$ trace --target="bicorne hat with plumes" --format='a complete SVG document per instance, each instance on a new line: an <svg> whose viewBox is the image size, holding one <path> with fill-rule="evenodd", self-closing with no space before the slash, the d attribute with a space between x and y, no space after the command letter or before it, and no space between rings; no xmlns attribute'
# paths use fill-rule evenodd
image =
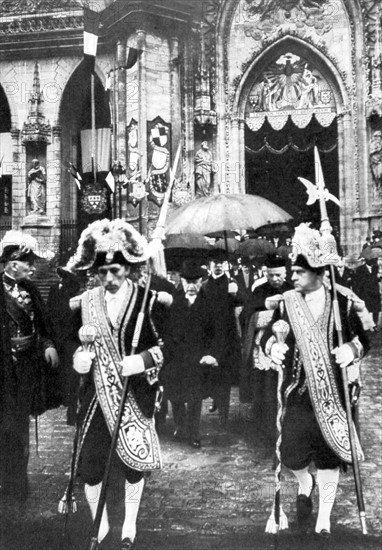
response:
<svg viewBox="0 0 382 550"><path fill-rule="evenodd" d="M323 233L310 227L308 223L302 223L295 228L295 233L292 239L292 252L290 255L292 265L298 265L304 268L319 269L331 264L337 265L340 260L337 252L337 248L335 240L332 234L328 233Z"/></svg>
<svg viewBox="0 0 382 550"><path fill-rule="evenodd" d="M0 262L5 263L15 260L29 262L33 262L38 256L37 252L38 246L36 239L29 234L16 230L8 230L5 234L0 244Z"/></svg>
<svg viewBox="0 0 382 550"><path fill-rule="evenodd" d="M102 265L116 263L134 264L146 261L149 257L148 250L148 245L146 239L138 233L133 226L121 219L116 219L111 221L107 219L98 220L89 225L82 233L80 237L77 250L74 256L68 261L67 268L72 271L88 269Z"/></svg>

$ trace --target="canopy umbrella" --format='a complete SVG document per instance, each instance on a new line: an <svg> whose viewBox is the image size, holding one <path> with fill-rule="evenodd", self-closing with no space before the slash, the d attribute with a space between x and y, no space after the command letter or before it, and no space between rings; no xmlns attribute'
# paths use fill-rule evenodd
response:
<svg viewBox="0 0 382 550"><path fill-rule="evenodd" d="M180 268L183 261L188 258L200 259L202 261L206 261L208 258L208 252L214 249L212 245L208 243L207 239L203 235L195 233L184 233L180 234L175 234L167 235L164 243L164 252L167 266L170 269L178 271Z"/></svg>
<svg viewBox="0 0 382 550"><path fill-rule="evenodd" d="M365 259L366 260L376 259L377 258L382 257L382 248L376 247L368 247L364 249L363 249L360 255L360 257Z"/></svg>
<svg viewBox="0 0 382 550"><path fill-rule="evenodd" d="M169 217L166 230L166 235L177 233L194 233L209 234L221 231L256 229L270 223L285 223L292 219L288 213L270 201L257 195L239 194L219 194L213 196L198 198L182 206Z"/></svg>
<svg viewBox="0 0 382 550"><path fill-rule="evenodd" d="M289 259L291 252L292 254L293 247L290 245L282 245L276 249L276 254L287 260Z"/></svg>
<svg viewBox="0 0 382 550"><path fill-rule="evenodd" d="M239 250L241 255L246 256L251 258L255 258L264 257L270 254L275 254L275 246L269 241L265 239L258 238L256 239L251 239L247 240L240 244L240 248Z"/></svg>
<svg viewBox="0 0 382 550"><path fill-rule="evenodd" d="M241 242L234 238L228 238L226 239L221 239L219 240L214 244L214 248L219 250L228 251L229 254L234 255L239 255L240 253L240 248Z"/></svg>

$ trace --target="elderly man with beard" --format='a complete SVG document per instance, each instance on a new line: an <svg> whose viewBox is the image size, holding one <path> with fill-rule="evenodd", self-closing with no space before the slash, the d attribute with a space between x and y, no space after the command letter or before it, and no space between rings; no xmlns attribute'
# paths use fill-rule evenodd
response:
<svg viewBox="0 0 382 550"><path fill-rule="evenodd" d="M265 280L255 288L243 311L245 322L245 334L243 346L243 353L242 374L240 382L240 397L242 402L253 402L253 417L255 428L255 434L263 440L266 453L274 454L276 438L277 392L277 372L271 369L270 361L261 350L260 342L266 328L270 322L273 314L272 306L277 303L283 292L291 289L292 285L286 281L286 260L279 256L274 255L267 257L265 264L267 269Z"/></svg>
<svg viewBox="0 0 382 550"><path fill-rule="evenodd" d="M199 431L205 380L209 375L209 371L217 366L217 361L211 354L211 348L214 331L210 310L208 310L205 295L202 289L202 278L205 272L197 261L190 259L183 262L181 270L181 287L176 290L173 303L170 308L168 321L165 333L165 366L161 374L161 378L166 396L171 402L175 427L173 441L188 441L193 448L201 448L201 440Z"/></svg>

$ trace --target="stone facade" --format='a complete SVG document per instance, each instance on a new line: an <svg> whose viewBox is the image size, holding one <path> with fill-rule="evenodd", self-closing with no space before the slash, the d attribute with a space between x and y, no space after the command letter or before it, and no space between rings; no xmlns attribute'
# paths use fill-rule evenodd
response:
<svg viewBox="0 0 382 550"><path fill-rule="evenodd" d="M257 183L264 175L263 158L254 145L266 126L273 135L282 135L294 148L313 118L320 126L323 156L331 148L327 185L342 203L336 221L345 253L356 253L366 236L382 226L382 139L379 147L382 127L382 13L378 0L204 0L98 1L101 24L95 70L96 126L112 128L110 164L120 163L121 170L143 182L152 177L152 154L159 166L168 151L168 166L172 165L179 142L181 152L171 209L194 198L194 156L202 141L208 141L215 163L214 191L230 193L257 192L271 198L278 195L277 173L268 170L269 182ZM13 198L12 221L14 227L24 227L38 237L55 254L59 248L61 219L77 220L79 227L93 218L82 211L81 194L68 170L71 163L81 171L80 131L90 127L90 85L82 63L83 2L68 1L57 3L47 0L2 2L0 17L0 83L9 107L11 126L0 128L0 134L10 134L7 169L12 175ZM108 208L99 215L124 216L147 234L154 228L161 200L150 183L146 183L148 196L139 202L132 200L132 186L117 182L115 194L108 197ZM26 191L28 164L35 151L40 152L47 170L46 213L40 218L30 218ZM291 203L300 201L304 191L295 184L304 164L294 163L290 175L280 174L287 187L280 192L280 201L288 195ZM132 124L136 126L136 170L132 170L128 134ZM153 150L150 131L156 120L157 128L166 130L166 140ZM266 153L272 163L283 149L266 141ZM40 98L37 128L30 124L37 92ZM292 128L295 141L291 144L286 128ZM103 90L108 81L110 90Z"/></svg>

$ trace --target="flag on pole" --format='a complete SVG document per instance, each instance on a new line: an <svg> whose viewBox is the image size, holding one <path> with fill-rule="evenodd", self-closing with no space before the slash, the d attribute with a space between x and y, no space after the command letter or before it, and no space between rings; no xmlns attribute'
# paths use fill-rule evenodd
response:
<svg viewBox="0 0 382 550"><path fill-rule="evenodd" d="M113 194L115 191L115 179L111 171L110 170L105 179L105 180L111 191Z"/></svg>
<svg viewBox="0 0 382 550"><path fill-rule="evenodd" d="M80 174L77 170L75 166L71 163L70 164L70 168L67 170L74 179L77 186L79 190L81 190L81 186L82 178Z"/></svg>
<svg viewBox="0 0 382 550"><path fill-rule="evenodd" d="M98 36L100 21L100 13L89 9L90 8L84 8L84 56L85 66L90 73L94 73L96 53L97 51Z"/></svg>

